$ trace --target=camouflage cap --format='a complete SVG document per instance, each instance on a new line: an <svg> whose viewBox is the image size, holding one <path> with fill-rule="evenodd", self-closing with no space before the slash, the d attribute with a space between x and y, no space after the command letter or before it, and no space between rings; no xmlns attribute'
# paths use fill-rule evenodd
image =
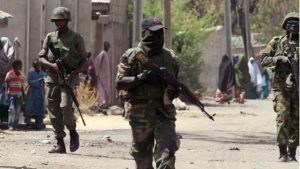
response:
<svg viewBox="0 0 300 169"><path fill-rule="evenodd" d="M51 22L54 22L56 20L64 20L71 21L70 12L68 8L64 7L59 7L55 8L52 12L51 18Z"/></svg>
<svg viewBox="0 0 300 169"><path fill-rule="evenodd" d="M289 20L299 20L299 13L297 12L291 12L287 14L284 18L282 24L282 28L285 29L286 29L286 25Z"/></svg>

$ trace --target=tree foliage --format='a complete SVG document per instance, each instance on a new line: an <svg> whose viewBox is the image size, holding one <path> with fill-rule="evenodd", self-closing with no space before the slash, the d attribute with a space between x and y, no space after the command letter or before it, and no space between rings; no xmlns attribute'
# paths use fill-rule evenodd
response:
<svg viewBox="0 0 300 169"><path fill-rule="evenodd" d="M251 16L251 26L252 32L262 33L261 34L261 40L266 43L274 36L283 34L285 33L283 29L282 28L282 23L283 19L287 13L292 12L298 12L299 10L299 1L297 0L260 0L257 5L257 7L254 12Z"/></svg>

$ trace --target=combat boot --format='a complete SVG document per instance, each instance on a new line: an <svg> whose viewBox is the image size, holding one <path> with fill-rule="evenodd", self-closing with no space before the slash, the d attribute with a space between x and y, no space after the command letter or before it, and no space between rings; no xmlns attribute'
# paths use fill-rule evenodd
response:
<svg viewBox="0 0 300 169"><path fill-rule="evenodd" d="M70 130L70 150L71 152L75 152L79 147L79 136L76 130L74 129L72 130Z"/></svg>
<svg viewBox="0 0 300 169"><path fill-rule="evenodd" d="M280 145L279 148L280 153L279 160L281 162L287 162L288 161L287 146L285 145Z"/></svg>
<svg viewBox="0 0 300 169"><path fill-rule="evenodd" d="M296 155L296 149L298 148L295 147L291 147L293 148L289 148L288 156L288 160L290 161L294 161L297 162Z"/></svg>
<svg viewBox="0 0 300 169"><path fill-rule="evenodd" d="M62 154L66 153L66 150L63 138L57 138L57 145L49 151L47 152L50 153L58 153Z"/></svg>

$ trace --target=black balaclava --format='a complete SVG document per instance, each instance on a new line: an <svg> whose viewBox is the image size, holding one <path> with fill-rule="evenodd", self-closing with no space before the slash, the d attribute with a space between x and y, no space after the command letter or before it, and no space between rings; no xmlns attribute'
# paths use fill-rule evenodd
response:
<svg viewBox="0 0 300 169"><path fill-rule="evenodd" d="M287 34L290 38L291 37L292 40L298 40L299 36L299 19L292 19L288 21L287 21L286 25L285 29L286 27Z"/></svg>
<svg viewBox="0 0 300 169"><path fill-rule="evenodd" d="M142 35L141 44L144 51L145 51L148 56L152 56L161 52L163 48L164 42L164 32L163 28L156 31L152 31L148 29L143 29L142 31Z"/></svg>

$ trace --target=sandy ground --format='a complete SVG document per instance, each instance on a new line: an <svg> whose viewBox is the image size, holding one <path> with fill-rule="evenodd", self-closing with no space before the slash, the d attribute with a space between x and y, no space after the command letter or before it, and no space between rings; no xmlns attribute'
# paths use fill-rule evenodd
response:
<svg viewBox="0 0 300 169"><path fill-rule="evenodd" d="M176 169L298 169L300 164L293 162L283 163L277 162L278 152L275 142L276 133L275 120L275 114L272 110L272 103L271 99L263 100L249 100L243 105L233 103L225 105L219 105L214 103L209 99L205 99L206 109L210 114L216 113L215 123L208 119L194 106L189 106L189 111L178 111L177 129L178 133L182 135L181 146L177 154ZM69 153L61 155L55 154L48 154L47 152L55 142L53 135L51 126L47 126L47 129L42 131L15 131L11 132L4 129L0 133L0 168L11 169L75 169L135 169L135 163L129 153L131 134L128 122L120 116L112 116L96 115L94 116L84 116L88 126L84 127L79 118L78 125L78 129L81 141L81 146L79 150L74 153ZM67 149L69 145L69 137L65 138ZM112 141L107 140L108 135Z"/></svg>

